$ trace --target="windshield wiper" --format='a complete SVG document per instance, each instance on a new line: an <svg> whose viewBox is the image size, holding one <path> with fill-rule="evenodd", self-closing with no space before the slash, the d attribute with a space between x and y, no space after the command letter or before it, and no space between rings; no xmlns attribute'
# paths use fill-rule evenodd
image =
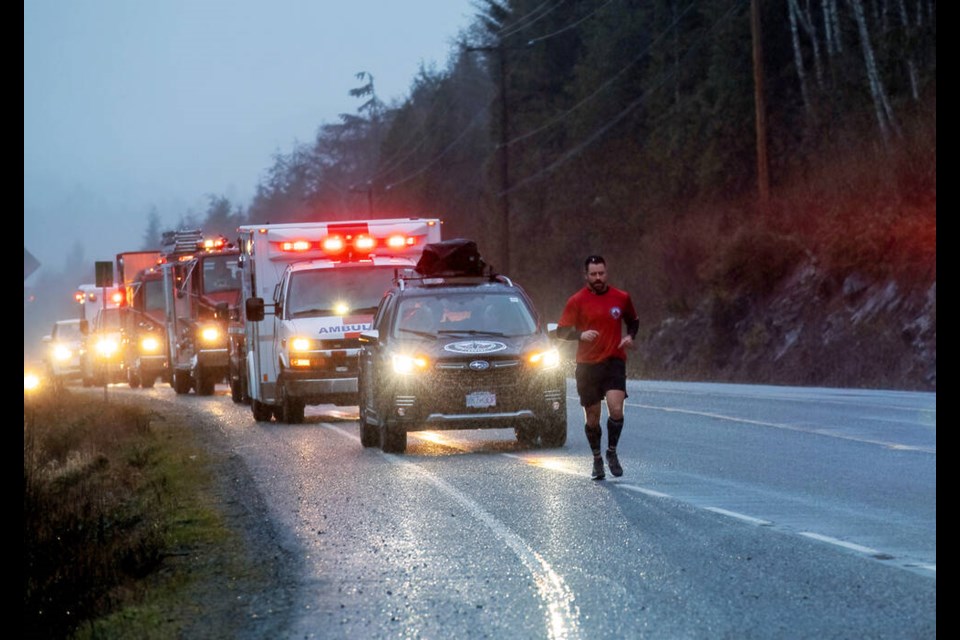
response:
<svg viewBox="0 0 960 640"><path fill-rule="evenodd" d="M463 330L450 329L446 330L441 330L437 332L440 334L448 334L446 335L457 334L470 335L472 336L477 335L499 337L505 337L508 335L502 332L479 330Z"/></svg>
<svg viewBox="0 0 960 640"><path fill-rule="evenodd" d="M406 328L399 328L398 331L407 333L411 333L416 335L434 340L438 337L433 333L422 331Z"/></svg>

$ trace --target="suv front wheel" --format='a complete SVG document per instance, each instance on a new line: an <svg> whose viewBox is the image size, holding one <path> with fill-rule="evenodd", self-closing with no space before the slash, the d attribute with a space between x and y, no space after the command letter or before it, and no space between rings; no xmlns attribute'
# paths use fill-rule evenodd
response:
<svg viewBox="0 0 960 640"><path fill-rule="evenodd" d="M380 422L380 446L383 452L388 453L404 453L407 443L407 433L403 428L397 425L395 421L388 418L384 415L381 415Z"/></svg>
<svg viewBox="0 0 960 640"><path fill-rule="evenodd" d="M554 416L545 418L540 421L540 433L541 445L545 447L562 447L566 444L567 436L567 426L565 416Z"/></svg>

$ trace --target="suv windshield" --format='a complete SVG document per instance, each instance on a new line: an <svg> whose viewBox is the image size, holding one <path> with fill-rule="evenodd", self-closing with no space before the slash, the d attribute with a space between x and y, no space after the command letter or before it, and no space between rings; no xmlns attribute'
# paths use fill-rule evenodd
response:
<svg viewBox="0 0 960 640"><path fill-rule="evenodd" d="M299 317L341 315L360 312L373 313L385 292L391 287L394 274L394 268L356 267L347 268L317 269L294 272L291 276L285 304L286 317L293 318Z"/></svg>
<svg viewBox="0 0 960 640"><path fill-rule="evenodd" d="M536 332L536 322L531 312L520 296L507 292L499 293L470 291L431 296L410 297L400 302L395 332L398 337L414 335L476 335L512 337L530 335Z"/></svg>

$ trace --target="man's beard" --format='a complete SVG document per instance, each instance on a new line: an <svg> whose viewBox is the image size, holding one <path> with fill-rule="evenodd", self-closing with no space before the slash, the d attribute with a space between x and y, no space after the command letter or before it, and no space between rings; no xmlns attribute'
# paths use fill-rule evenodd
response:
<svg viewBox="0 0 960 640"><path fill-rule="evenodd" d="M595 293L604 293L607 289L607 284L604 282L589 283L591 288Z"/></svg>

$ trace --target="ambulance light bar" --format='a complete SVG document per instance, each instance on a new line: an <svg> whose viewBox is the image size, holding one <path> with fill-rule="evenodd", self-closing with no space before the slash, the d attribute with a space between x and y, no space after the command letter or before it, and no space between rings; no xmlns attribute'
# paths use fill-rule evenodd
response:
<svg viewBox="0 0 960 640"><path fill-rule="evenodd" d="M393 251L405 249L416 246L419 240L419 236L409 236L401 234L394 234L387 237L379 238L366 234L329 235L319 241L299 240L293 240L278 242L277 246L281 252L297 252L320 251L331 256L336 256L350 250L354 253L369 254L379 248Z"/></svg>

